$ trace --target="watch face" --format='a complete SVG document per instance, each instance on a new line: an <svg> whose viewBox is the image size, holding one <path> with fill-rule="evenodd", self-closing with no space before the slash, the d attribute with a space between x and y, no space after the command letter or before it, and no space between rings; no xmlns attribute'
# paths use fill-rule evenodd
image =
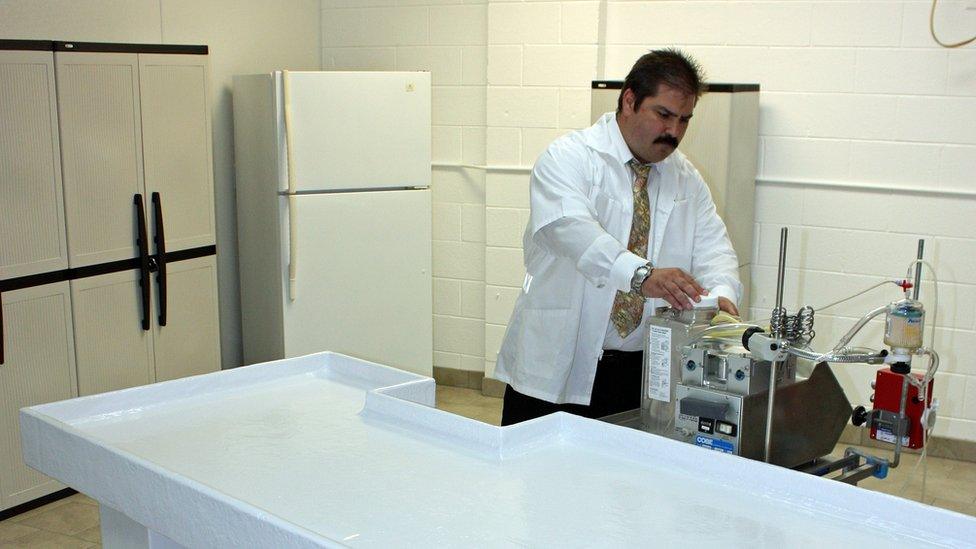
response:
<svg viewBox="0 0 976 549"><path fill-rule="evenodd" d="M642 285L644 281L647 277L649 270L646 266L642 266L637 268L631 282L631 287L633 292L639 293Z"/></svg>
<svg viewBox="0 0 976 549"><path fill-rule="evenodd" d="M637 268L631 282L631 290L636 293L641 293L641 288L644 281L648 278L652 268L648 265L644 265Z"/></svg>

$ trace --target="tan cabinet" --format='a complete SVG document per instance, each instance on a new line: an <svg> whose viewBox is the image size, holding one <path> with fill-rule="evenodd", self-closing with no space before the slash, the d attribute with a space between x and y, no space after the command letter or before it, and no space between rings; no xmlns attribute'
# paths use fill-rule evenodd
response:
<svg viewBox="0 0 976 549"><path fill-rule="evenodd" d="M215 241L207 56L199 55L86 52L56 52L68 242L71 267L82 267L139 257L143 253L157 255L212 246ZM203 373L219 369L219 339L216 316L207 314L216 306L216 279L214 267L204 276L189 276L183 263L151 259L156 271L144 281L140 271L129 270L71 281L77 343L77 367L81 396L180 377L180 372ZM147 239L143 247L138 245L140 223ZM203 303L200 308L179 300L188 297ZM160 316L165 307L168 317L181 320L170 322ZM146 293L146 282L155 289Z"/></svg>
<svg viewBox="0 0 976 549"><path fill-rule="evenodd" d="M154 381L153 364L152 331L142 330L139 279L139 273L131 270L70 281L76 348L79 394L83 396L147 384Z"/></svg>
<svg viewBox="0 0 976 549"><path fill-rule="evenodd" d="M52 51L0 51L0 462L0 510L15 506L63 487L23 464L17 415L19 408L77 396L77 391L69 284L63 281L22 289L16 281L66 269L68 265L63 203L54 60Z"/></svg>
<svg viewBox="0 0 976 549"><path fill-rule="evenodd" d="M65 234L54 64L53 53L40 51L0 51L0 239L0 280L9 279L67 268L68 264Z"/></svg>
<svg viewBox="0 0 976 549"><path fill-rule="evenodd" d="M133 195L143 191L142 145L137 54L57 52L58 109L60 118L65 202L70 263L71 268L133 258L137 253L133 230Z"/></svg>
<svg viewBox="0 0 976 549"><path fill-rule="evenodd" d="M158 314L154 319L153 342L155 362L155 381L163 381L217 371L220 367L218 316L216 260L215 256L207 256L171 264L169 274L167 326L159 326Z"/></svg>
<svg viewBox="0 0 976 549"><path fill-rule="evenodd" d="M208 245L215 243L215 228L210 115L208 105L209 98L207 56L186 55L139 54L139 69L143 131L143 154L145 170L145 191L147 198L156 191L160 195L166 219L166 250L173 251Z"/></svg>
<svg viewBox="0 0 976 549"><path fill-rule="evenodd" d="M18 412L20 408L77 396L70 299L67 281L2 293L4 335L4 359L0 369L0 509L9 508L64 487L59 484L23 464L19 432Z"/></svg>
<svg viewBox="0 0 976 549"><path fill-rule="evenodd" d="M219 370L220 364L212 161L207 49L201 46L126 45L0 40L0 338L0 511L59 489L60 485L26 468L21 461L17 413L21 407Z"/></svg>

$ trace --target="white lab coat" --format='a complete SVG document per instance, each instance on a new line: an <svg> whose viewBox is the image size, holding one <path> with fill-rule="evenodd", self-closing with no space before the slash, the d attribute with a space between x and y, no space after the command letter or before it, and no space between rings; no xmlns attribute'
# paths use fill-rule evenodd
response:
<svg viewBox="0 0 976 549"><path fill-rule="evenodd" d="M616 290L628 291L634 270L646 261L627 250L633 210L632 173L626 163L633 157L621 136L613 113L606 113L593 127L557 138L539 158L530 178L531 215L524 237L526 277L497 358L495 377L522 393L551 402L589 405L597 364L601 354ZM702 177L681 152L677 151L653 167L648 186L652 211L648 258L655 267L678 267L692 274L713 295L724 296L737 303L742 291L737 272L737 258ZM663 300L651 299L648 307L667 305ZM541 230L558 220L559 231Z"/></svg>

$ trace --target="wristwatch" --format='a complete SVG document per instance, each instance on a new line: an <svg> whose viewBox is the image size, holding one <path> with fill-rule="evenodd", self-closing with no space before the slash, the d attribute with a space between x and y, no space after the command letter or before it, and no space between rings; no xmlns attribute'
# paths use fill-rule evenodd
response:
<svg viewBox="0 0 976 549"><path fill-rule="evenodd" d="M649 262L638 267L635 271L631 281L631 291L639 295L642 295L641 289L643 284L650 276L654 269L651 263Z"/></svg>

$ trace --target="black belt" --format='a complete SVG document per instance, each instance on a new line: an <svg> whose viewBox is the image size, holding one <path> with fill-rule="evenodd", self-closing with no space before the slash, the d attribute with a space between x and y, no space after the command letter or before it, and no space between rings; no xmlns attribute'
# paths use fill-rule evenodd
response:
<svg viewBox="0 0 976 549"><path fill-rule="evenodd" d="M604 350L603 355L600 361L602 362L631 361L637 358L641 358L643 354L643 351L631 351L609 350Z"/></svg>

